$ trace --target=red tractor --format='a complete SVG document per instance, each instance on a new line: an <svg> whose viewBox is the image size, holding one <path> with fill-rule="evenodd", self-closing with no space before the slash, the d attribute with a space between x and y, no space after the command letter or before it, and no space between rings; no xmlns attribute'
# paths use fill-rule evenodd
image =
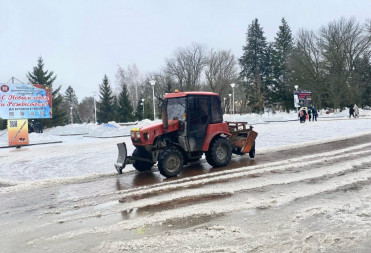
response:
<svg viewBox="0 0 371 253"><path fill-rule="evenodd" d="M127 151L125 143L118 143L119 155L118 160L115 164L116 170L121 174L124 167L128 164L133 164L134 168L139 171L149 171L156 162L158 163L158 169L163 176L168 177L177 176L182 170L184 165L198 160L205 154L207 162L214 167L219 167L226 166L231 160L232 153L241 155L248 153L252 159L255 155L255 140L257 136L256 132L252 130L252 126L246 127L247 122L223 122L223 116L220 98L217 93L207 92L176 92L166 94L162 104L162 123L153 124L148 126L131 130L131 136L132 142L136 149L131 156L127 156Z"/></svg>

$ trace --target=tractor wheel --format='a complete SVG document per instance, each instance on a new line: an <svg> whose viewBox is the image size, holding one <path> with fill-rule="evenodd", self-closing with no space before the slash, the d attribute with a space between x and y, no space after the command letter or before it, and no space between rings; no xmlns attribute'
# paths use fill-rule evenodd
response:
<svg viewBox="0 0 371 253"><path fill-rule="evenodd" d="M225 166L230 162L232 154L232 151L231 144L228 139L220 137L219 137L215 139L214 139L210 145L209 149L210 150L206 152L206 159L209 164L214 167L221 167Z"/></svg>
<svg viewBox="0 0 371 253"><path fill-rule="evenodd" d="M256 157L255 156L255 141L249 153L249 157L252 158Z"/></svg>
<svg viewBox="0 0 371 253"><path fill-rule="evenodd" d="M236 147L232 149L232 153L235 154L242 156L246 154L241 152L242 149L238 147ZM245 133L241 134L239 134L238 137L242 136L242 137L246 138L247 136L247 134Z"/></svg>
<svg viewBox="0 0 371 253"><path fill-rule="evenodd" d="M153 163L135 160L133 164L134 168L139 171L142 172L147 171L152 169ZM144 149L136 148L133 153L132 155L133 157L137 157L149 159L152 159L152 155Z"/></svg>
<svg viewBox="0 0 371 253"><path fill-rule="evenodd" d="M160 172L160 174L166 177L172 177L176 176L180 173L183 168L183 155L177 148L173 147L169 148L167 148L161 153L160 154L158 160L158 168Z"/></svg>

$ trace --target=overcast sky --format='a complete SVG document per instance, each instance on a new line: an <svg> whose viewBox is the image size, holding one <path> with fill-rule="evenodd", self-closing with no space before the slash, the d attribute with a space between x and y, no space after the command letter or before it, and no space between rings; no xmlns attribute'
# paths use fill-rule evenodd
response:
<svg viewBox="0 0 371 253"><path fill-rule="evenodd" d="M269 42L273 40L284 16L294 35L301 28L317 31L320 27L342 17L354 17L358 22L362 23L371 18L371 0L254 0L83 0L0 0L0 83L6 82L13 76L23 82L27 82L26 74L36 65L39 55L44 59L46 69L54 71L57 77L54 85L62 85L63 95L69 84L73 87L80 101L83 97L92 95L94 91L98 91L104 75L107 74L111 83L115 83L115 74L119 65L124 68L135 63L141 73L159 71L164 65L165 59L171 57L177 48L190 46L194 42L204 44L209 48L231 50L238 59L242 56L242 45L245 45L247 27L257 17Z"/></svg>

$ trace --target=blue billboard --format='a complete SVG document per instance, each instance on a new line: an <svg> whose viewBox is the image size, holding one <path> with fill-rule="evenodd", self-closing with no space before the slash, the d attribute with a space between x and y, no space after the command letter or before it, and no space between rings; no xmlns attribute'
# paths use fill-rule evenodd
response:
<svg viewBox="0 0 371 253"><path fill-rule="evenodd" d="M5 119L33 119L52 118L52 95L49 86L36 84L0 84L0 118Z"/></svg>

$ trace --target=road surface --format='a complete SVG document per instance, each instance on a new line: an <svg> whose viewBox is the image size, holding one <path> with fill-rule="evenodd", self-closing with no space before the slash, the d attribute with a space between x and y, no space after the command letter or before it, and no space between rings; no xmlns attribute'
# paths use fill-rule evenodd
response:
<svg viewBox="0 0 371 253"><path fill-rule="evenodd" d="M256 159L234 156L229 166L224 168L212 168L203 160L188 167L176 178L164 179L154 167L153 172L142 174L132 171L121 175L111 174L69 183L41 185L16 189L10 192L3 190L0 196L0 238L1 252L369 252L371 245L371 134L338 141L309 145L304 148L293 146L256 153Z"/></svg>

